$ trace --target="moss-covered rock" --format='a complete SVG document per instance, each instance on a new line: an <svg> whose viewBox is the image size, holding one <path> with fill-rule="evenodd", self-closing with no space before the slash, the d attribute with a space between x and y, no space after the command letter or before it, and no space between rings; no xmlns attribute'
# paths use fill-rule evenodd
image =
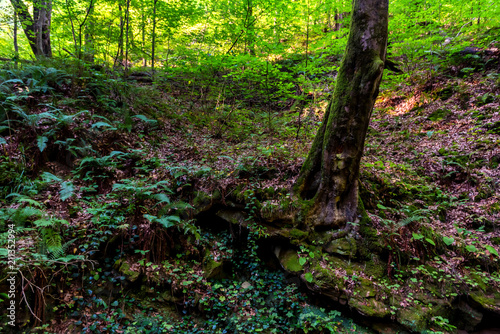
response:
<svg viewBox="0 0 500 334"><path fill-rule="evenodd" d="M140 268L138 263L135 263L131 264L125 259L120 258L116 261L114 265L114 268L123 275L125 276L128 281L133 282L137 281L141 273L140 272Z"/></svg>
<svg viewBox="0 0 500 334"><path fill-rule="evenodd" d="M341 238L333 240L329 243L328 243L324 249L327 253L332 254L337 254L345 256L349 256L351 257L355 256L356 252L357 249L355 240L351 238Z"/></svg>
<svg viewBox="0 0 500 334"><path fill-rule="evenodd" d="M292 272L297 272L302 271L303 267L302 266L299 262L299 257L297 253L297 252L290 250L286 252L281 256L280 257L280 262L285 270Z"/></svg>
<svg viewBox="0 0 500 334"><path fill-rule="evenodd" d="M290 272L299 272L303 270L303 266L299 263L299 257L296 251L290 249L286 250L277 249L276 254L280 262L284 269Z"/></svg>
<svg viewBox="0 0 500 334"><path fill-rule="evenodd" d="M482 291L474 291L468 294L474 302L484 309L498 314L500 315L500 292L496 292L487 294Z"/></svg>
<svg viewBox="0 0 500 334"><path fill-rule="evenodd" d="M210 251L207 250L203 263L203 276L208 279L215 278L219 278L224 275L223 274L223 261L215 261L212 256L210 252Z"/></svg>
<svg viewBox="0 0 500 334"><path fill-rule="evenodd" d="M354 308L363 315L371 317L382 318L388 317L390 314L390 308L384 302L380 301L375 298L363 298L360 296L349 299L349 305Z"/></svg>
<svg viewBox="0 0 500 334"><path fill-rule="evenodd" d="M432 309L421 305L418 305L414 307L404 308L400 308L397 313L397 318L398 322L415 332L424 332L427 328L428 322L432 317Z"/></svg>
<svg viewBox="0 0 500 334"><path fill-rule="evenodd" d="M462 300L458 304L456 308L457 309L456 314L456 321L457 327L462 328L467 331L473 331L476 326L480 324L483 318L483 314L479 311L469 305L469 304Z"/></svg>

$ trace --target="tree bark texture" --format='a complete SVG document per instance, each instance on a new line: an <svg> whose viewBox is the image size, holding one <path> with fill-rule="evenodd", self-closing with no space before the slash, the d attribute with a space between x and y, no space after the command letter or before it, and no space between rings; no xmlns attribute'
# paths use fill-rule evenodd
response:
<svg viewBox="0 0 500 334"><path fill-rule="evenodd" d="M11 3L14 8L19 19L22 24L23 29L31 47L32 51L37 59L41 57L52 57L50 39L50 31L52 7L52 1L40 0L33 0L33 19L27 7L22 0L11 0Z"/></svg>
<svg viewBox="0 0 500 334"><path fill-rule="evenodd" d="M385 63L388 28L388 0L354 0L350 30L346 51L339 70L334 94L326 110L323 121L293 189L294 193L303 201L302 212L304 223L308 226L321 229L345 229L347 222L358 222L358 181L360 162L370 118L379 89Z"/></svg>

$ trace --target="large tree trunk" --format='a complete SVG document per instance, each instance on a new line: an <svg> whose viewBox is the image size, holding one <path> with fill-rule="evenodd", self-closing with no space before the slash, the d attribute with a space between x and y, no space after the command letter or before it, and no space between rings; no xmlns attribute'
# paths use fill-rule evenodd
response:
<svg viewBox="0 0 500 334"><path fill-rule="evenodd" d="M52 4L52 0L33 0L33 19L31 16L26 5L24 4L22 0L10 0L19 18L26 36L29 42L29 44L36 58L47 57L51 57L50 30L51 20Z"/></svg>
<svg viewBox="0 0 500 334"><path fill-rule="evenodd" d="M322 229L343 229L348 222L358 222L358 179L360 163L363 152L365 138L375 100L377 96L385 62L388 30L388 0L354 0L350 30L346 51L340 68L334 93L325 113L322 125L318 132L293 190L296 195L306 203L302 207L303 222L308 226Z"/></svg>

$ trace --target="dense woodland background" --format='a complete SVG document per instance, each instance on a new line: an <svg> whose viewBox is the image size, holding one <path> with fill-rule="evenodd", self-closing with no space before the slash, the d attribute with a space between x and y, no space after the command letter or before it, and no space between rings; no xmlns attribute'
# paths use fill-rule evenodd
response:
<svg viewBox="0 0 500 334"><path fill-rule="evenodd" d="M0 1L0 307L8 308L9 235L16 234L16 326L2 313L0 331L55 333L348 333L356 332L493 333L500 322L500 274L498 261L500 241L500 6L493 0L451 1L391 1L389 11L389 56L368 133L360 176L361 199L366 212L356 234L332 240L333 231L316 231L300 224L299 204L291 191L331 97L349 32L351 5L350 1L164 1L160 0L84 1Z"/></svg>

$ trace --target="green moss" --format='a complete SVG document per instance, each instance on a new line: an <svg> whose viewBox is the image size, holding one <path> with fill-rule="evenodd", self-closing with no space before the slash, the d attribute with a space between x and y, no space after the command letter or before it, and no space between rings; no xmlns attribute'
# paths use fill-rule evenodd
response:
<svg viewBox="0 0 500 334"><path fill-rule="evenodd" d="M116 269L127 278L130 282L134 282L138 279L140 275L140 271L133 271L131 268L130 264L124 259L118 259L115 263L114 265L115 269Z"/></svg>
<svg viewBox="0 0 500 334"><path fill-rule="evenodd" d="M432 314L430 309L422 306L417 306L419 307L403 308L399 309L397 318L400 323L409 328L413 331L418 332L422 332L426 330L428 321L432 318Z"/></svg>
<svg viewBox="0 0 500 334"><path fill-rule="evenodd" d="M366 316L380 318L384 318L390 315L390 310L388 306L382 302L377 300L374 298L353 298L349 300L349 305L357 310Z"/></svg>
<svg viewBox="0 0 500 334"><path fill-rule="evenodd" d="M303 270L303 268L301 264L300 266L298 254L294 251L293 250L289 250L282 254L279 255L279 259L281 263L285 269L286 270L290 272L299 272Z"/></svg>
<svg viewBox="0 0 500 334"><path fill-rule="evenodd" d="M469 294L469 295L475 302L479 304L484 308L490 310L500 310L500 295L488 295L486 294L482 291L474 291Z"/></svg>
<svg viewBox="0 0 500 334"><path fill-rule="evenodd" d="M297 229L293 229L289 232L290 237L291 237L295 239L302 239L308 236L309 234L310 233Z"/></svg>
<svg viewBox="0 0 500 334"><path fill-rule="evenodd" d="M203 276L208 279L211 278L219 278L222 276L223 272L223 262L221 261L215 261L212 257L210 251L207 250L204 260L203 270L204 272Z"/></svg>
<svg viewBox="0 0 500 334"><path fill-rule="evenodd" d="M212 197L208 194L202 191L198 191L196 196L193 200L193 205L196 209L197 208L208 205L211 203L212 199Z"/></svg>
<svg viewBox="0 0 500 334"><path fill-rule="evenodd" d="M441 108L439 109L438 109L429 115L428 119L431 121L438 121L442 120L452 113L451 112L451 111L447 109Z"/></svg>
<svg viewBox="0 0 500 334"><path fill-rule="evenodd" d="M338 239L333 240L325 247L325 251L331 254L333 253L345 256L349 256L351 257L355 256L357 249L355 240L352 238L340 238Z"/></svg>

